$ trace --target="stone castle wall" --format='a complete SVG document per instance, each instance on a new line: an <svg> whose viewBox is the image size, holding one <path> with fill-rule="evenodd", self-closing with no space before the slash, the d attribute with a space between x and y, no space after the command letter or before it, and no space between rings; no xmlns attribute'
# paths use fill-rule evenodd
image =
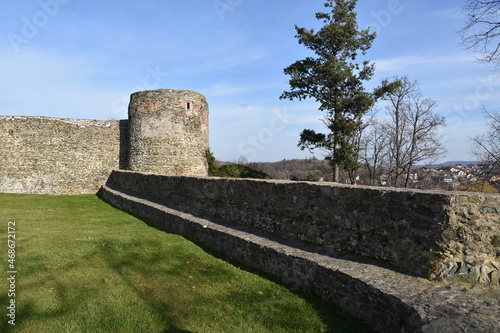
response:
<svg viewBox="0 0 500 333"><path fill-rule="evenodd" d="M60 194L72 194L95 193L106 180L112 170L120 167L120 155L121 147L120 138L126 136L127 121L103 121L55 118L31 116L0 116L0 192L11 193Z"/></svg>
<svg viewBox="0 0 500 333"><path fill-rule="evenodd" d="M0 116L0 192L11 193L55 194L72 194L95 193L106 180L112 169L125 169L149 171L172 175L206 176L208 172L205 152L208 147L208 105L203 95L192 91L160 89L160 90L138 92L132 95L129 110L130 120L108 121L54 118L35 116Z"/></svg>
<svg viewBox="0 0 500 333"><path fill-rule="evenodd" d="M133 171L149 171L164 175L158 176L115 171L109 180L110 184L191 211L333 250L377 259L415 275L440 280L498 284L500 265L500 200L498 195L427 192L367 187L285 182L264 182L244 180L210 179L165 176L207 176L205 150L208 146L208 106L203 96L191 91L163 89L132 94L129 110L129 120L112 121L79 120L29 116L0 116L0 192L21 193L62 194L95 193L106 180L113 169L129 169Z"/></svg>
<svg viewBox="0 0 500 333"><path fill-rule="evenodd" d="M498 285L500 277L500 195L421 191L343 185L335 184L212 178L178 177L120 171L114 171L107 182L107 186L185 210L191 213L219 219L338 252L375 259L410 274L434 280L440 280Z"/></svg>

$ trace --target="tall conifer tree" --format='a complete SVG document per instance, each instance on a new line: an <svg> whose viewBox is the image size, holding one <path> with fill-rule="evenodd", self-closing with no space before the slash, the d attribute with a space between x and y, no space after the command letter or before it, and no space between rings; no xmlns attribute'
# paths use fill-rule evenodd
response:
<svg viewBox="0 0 500 333"><path fill-rule="evenodd" d="M283 93L280 98L288 100L313 98L320 104L319 110L325 112L324 122L330 133L319 133L313 130L305 129L300 135L300 140L298 146L302 149L311 149L322 148L329 152L332 164L334 181L339 181L339 167L352 171L357 167L356 148L353 141L362 124L361 119L375 103L376 99L380 97L396 83L388 84L376 89L371 93L364 90L363 83L371 79L374 73L374 65L367 60L358 61L358 56L366 54L376 36L369 29L359 30L357 23L357 15L354 11L358 0L330 0L325 3L325 7L332 10L328 13L317 13L316 18L323 21L324 26L317 32L296 26L298 42L314 52L316 56L297 61L288 67L284 69L284 73L290 76L289 84L291 89Z"/></svg>

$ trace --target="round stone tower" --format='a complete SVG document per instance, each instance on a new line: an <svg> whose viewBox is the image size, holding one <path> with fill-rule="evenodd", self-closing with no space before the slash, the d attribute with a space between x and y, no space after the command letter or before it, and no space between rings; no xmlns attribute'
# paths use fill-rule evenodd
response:
<svg viewBox="0 0 500 333"><path fill-rule="evenodd" d="M164 89L154 90L132 93L128 111L129 121L129 142L128 169L135 171L140 171L172 175L197 176L208 176L208 170L205 152L208 148L208 105L204 96L196 92L184 90Z"/></svg>

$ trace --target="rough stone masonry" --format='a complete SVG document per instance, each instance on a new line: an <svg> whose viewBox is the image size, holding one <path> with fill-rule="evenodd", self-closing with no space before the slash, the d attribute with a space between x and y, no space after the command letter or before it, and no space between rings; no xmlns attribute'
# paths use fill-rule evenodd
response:
<svg viewBox="0 0 500 333"><path fill-rule="evenodd" d="M135 93L131 97L128 120L106 121L53 118L34 116L0 116L0 192L21 193L66 194L94 193L102 186L101 195L133 213L162 225L169 225L168 230L184 233L197 224L194 237L229 255L234 255L245 264L282 277L284 282L305 286L311 281L316 281L319 293L355 315L367 319L378 331L384 331L386 323L391 322L390 331L453 332L489 332L500 323L499 313L500 253L500 195L431 192L343 185L208 178L205 152L208 147L208 104L202 94L184 90L162 89ZM331 256L303 257L296 246L285 249L265 236L264 243L249 242L250 236L231 237L231 229L242 227L289 241L303 243L342 255L354 256L359 259L336 259ZM194 225L183 218L171 218L177 214L188 216L184 212L222 221L236 226L214 233L205 219ZM148 209L158 203L175 208L173 213L163 214L163 208ZM367 257L375 261L377 265L359 266ZM373 305L369 309L362 308L364 303Z"/></svg>
<svg viewBox="0 0 500 333"><path fill-rule="evenodd" d="M112 170L120 167L121 138L123 137L127 125L125 121L104 121L54 118L34 116L0 116L0 192L9 193L54 194L72 194L95 193L106 180Z"/></svg>
<svg viewBox="0 0 500 333"><path fill-rule="evenodd" d="M256 181L228 179L165 176L149 174L114 171L107 183L98 193L100 197L115 206L145 220L149 224L161 230L180 234L221 255L227 260L268 273L278 278L295 290L312 291L319 297L329 301L353 315L366 321L371 327L380 332L437 333L449 332L486 333L497 332L500 325L500 288L496 285L475 285L460 283L445 283L414 276L365 257L349 255L330 250L323 246L306 245L293 239L294 220L289 221L289 234L287 238L279 236L281 230L265 231L235 223L248 207L250 215L271 223L270 216L282 211L286 215L300 213L301 204L296 212L285 212L294 209L293 204L276 205L275 196L292 203L297 201L308 202L313 205L307 209L314 210L319 193L313 190L337 186L275 181ZM366 251L363 247L372 245L375 250L377 238L370 239L370 231L365 230L366 240L352 246L351 252ZM211 217L209 211L201 214L199 208L214 206L224 215L226 220ZM252 202L270 201L270 205L265 205L261 215L252 211ZM308 237L323 238L316 229ZM357 232L353 229L345 229L346 233L351 235ZM199 194L189 200L182 201L195 192ZM281 193L282 188L288 186L292 189ZM339 211L344 207L344 201L340 200ZM341 196L346 194L343 190L334 193ZM301 217L297 214L297 221L300 225ZM408 240L409 245L419 240ZM186 191L185 196L175 194ZM347 194L346 202L353 197ZM413 258L420 254L415 250ZM398 194L388 200L399 198ZM234 217L233 223L226 222ZM300 191L308 187L310 191Z"/></svg>
<svg viewBox="0 0 500 333"><path fill-rule="evenodd" d="M472 283L498 286L500 282L500 248L498 242L500 235L500 195L439 192L320 183L310 183L271 180L267 181L255 180L167 176L136 172L114 171L107 182L108 186L119 189L200 215L214 218L345 254L351 254L378 260L408 274L439 281Z"/></svg>
<svg viewBox="0 0 500 333"><path fill-rule="evenodd" d="M137 92L131 96L128 120L109 120L105 121L43 117L39 116L0 116L0 192L10 193L57 194L70 194L95 193L104 184L112 169L126 169L156 172L169 175L205 176L208 174L205 151L208 147L208 105L204 96L199 93L185 90L160 89L158 90Z"/></svg>

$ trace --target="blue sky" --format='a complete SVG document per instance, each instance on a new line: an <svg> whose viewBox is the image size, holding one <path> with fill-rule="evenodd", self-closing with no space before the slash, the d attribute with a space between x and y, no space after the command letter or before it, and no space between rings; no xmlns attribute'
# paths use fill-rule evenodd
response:
<svg viewBox="0 0 500 333"><path fill-rule="evenodd" d="M163 88L186 89L197 91L205 95L210 105L210 147L218 160L233 161L243 157L251 161L276 161L284 159L311 157L310 153L297 148L299 133L305 128L323 130L321 121L322 115L313 101L283 101L278 98L288 87L288 77L283 74L283 68L311 54L295 40L294 24L308 28L317 28L322 25L314 16L315 12L324 11L323 0L146 0L142 1L72 0L3 0L0 15L0 115L37 115L54 117L100 119L126 119L129 94L136 91ZM450 153L439 161L471 159L468 139L487 130L481 108L495 109L500 96L500 80L490 72L494 66L477 63L474 54L461 48L458 32L464 24L463 0L360 0L357 7L359 27L370 26L379 34L366 57L376 63L376 74L366 87L370 89L378 85L382 79L396 75L407 75L412 80L417 80L424 95L438 102L435 112L447 117L448 126L442 130L443 142Z"/></svg>

